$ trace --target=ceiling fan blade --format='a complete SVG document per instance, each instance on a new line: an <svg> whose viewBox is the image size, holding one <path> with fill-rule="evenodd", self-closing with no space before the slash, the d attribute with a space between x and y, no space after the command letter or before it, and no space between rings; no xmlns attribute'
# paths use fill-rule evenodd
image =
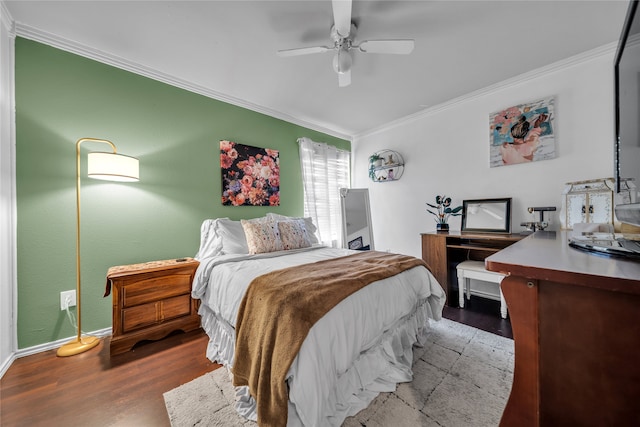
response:
<svg viewBox="0 0 640 427"><path fill-rule="evenodd" d="M338 73L339 81L339 87L345 87L350 85L351 83L351 70L349 70L343 73Z"/></svg>
<svg viewBox="0 0 640 427"><path fill-rule="evenodd" d="M361 42L358 47L361 52L368 53L395 54L408 54L412 52L414 48L414 40L410 39L406 39L402 40L369 40Z"/></svg>
<svg viewBox="0 0 640 427"><path fill-rule="evenodd" d="M342 38L347 38L350 32L351 26L352 0L332 0L332 3L335 29Z"/></svg>
<svg viewBox="0 0 640 427"><path fill-rule="evenodd" d="M317 46L313 47L301 48L289 49L281 50L277 51L277 55L281 57L287 57L303 55L309 54L322 53L327 52L331 48L324 46Z"/></svg>

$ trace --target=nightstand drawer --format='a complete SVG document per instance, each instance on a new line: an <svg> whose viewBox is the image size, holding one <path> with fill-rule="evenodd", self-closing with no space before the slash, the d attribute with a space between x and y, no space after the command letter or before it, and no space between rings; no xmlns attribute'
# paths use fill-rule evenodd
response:
<svg viewBox="0 0 640 427"><path fill-rule="evenodd" d="M164 299L179 295L190 294L191 290L191 284L192 274L184 273L186 274L172 274L161 276L157 274L153 277L123 286L122 291L122 299L123 307L132 307L141 304Z"/></svg>
<svg viewBox="0 0 640 427"><path fill-rule="evenodd" d="M136 329L159 323L190 314L191 306L191 299L189 294L180 296L124 309L122 312L122 317L123 332L130 332Z"/></svg>

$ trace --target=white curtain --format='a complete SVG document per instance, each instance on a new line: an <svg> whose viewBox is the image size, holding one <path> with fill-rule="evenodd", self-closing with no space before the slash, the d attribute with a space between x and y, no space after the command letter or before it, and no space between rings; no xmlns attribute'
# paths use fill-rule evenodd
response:
<svg viewBox="0 0 640 427"><path fill-rule="evenodd" d="M318 236L320 243L333 247L340 247L342 240L341 202L339 188L350 188L350 152L322 143L315 142L308 138L299 138L299 143L304 191L304 217L311 217L318 228Z"/></svg>

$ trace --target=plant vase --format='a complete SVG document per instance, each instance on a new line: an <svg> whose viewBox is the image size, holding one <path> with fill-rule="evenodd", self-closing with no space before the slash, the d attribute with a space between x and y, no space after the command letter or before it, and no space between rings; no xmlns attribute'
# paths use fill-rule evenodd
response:
<svg viewBox="0 0 640 427"><path fill-rule="evenodd" d="M449 224L445 223L437 223L437 227L436 228L438 232L448 232L449 230Z"/></svg>

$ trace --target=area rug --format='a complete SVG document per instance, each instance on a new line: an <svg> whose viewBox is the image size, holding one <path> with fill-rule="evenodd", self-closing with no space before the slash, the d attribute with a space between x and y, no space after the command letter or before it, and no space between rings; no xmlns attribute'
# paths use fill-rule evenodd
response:
<svg viewBox="0 0 640 427"><path fill-rule="evenodd" d="M438 322L432 322L427 344L422 348L414 348L413 382L399 384L394 393L382 393L364 410L344 422L344 427L359 427L474 426L485 427L498 425L511 389L514 361L514 344L512 340L455 322L444 319ZM257 424L242 418L233 410L234 392L226 369L220 368L163 394L172 427L203 426L254 426Z"/></svg>

